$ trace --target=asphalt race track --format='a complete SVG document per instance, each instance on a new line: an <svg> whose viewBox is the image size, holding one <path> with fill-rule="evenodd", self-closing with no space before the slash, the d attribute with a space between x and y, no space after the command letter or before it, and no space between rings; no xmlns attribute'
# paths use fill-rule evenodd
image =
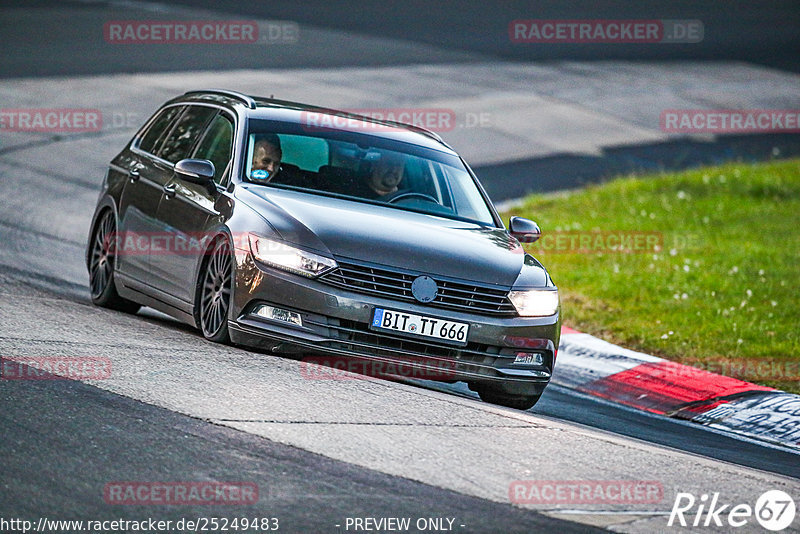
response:
<svg viewBox="0 0 800 534"><path fill-rule="evenodd" d="M462 47L447 31L438 43L422 20L418 40L407 39L389 27L354 33L346 17L305 16L288 6L236 8L228 1L218 6L240 16L296 20L311 25L306 43L290 47L254 66L258 58L237 56L230 64L226 50L201 56L154 47L121 52L97 39L98 21L166 15L128 2L3 2L0 8L0 36L14 47L0 59L2 107L96 107L108 114L133 112L133 121L110 122L99 132L61 135L0 132L0 357L76 356L109 358L114 370L108 379L79 382L56 380L0 380L0 519L170 519L206 517L278 517L281 532L345 532L348 517L451 518L454 532L584 532L609 527L622 532L673 532L665 525L677 493L719 493L724 503L754 503L760 494L773 488L800 495L800 455L793 451L614 405L552 385L535 408L526 413L482 403L462 386L366 379L310 380L298 360L208 343L199 333L149 309L132 316L92 306L83 256L90 220L106 164L161 101L181 91L220 80L220 69L325 69L423 64L482 65L517 53L475 40ZM259 489L258 503L241 506L121 506L104 502L103 486L118 481L213 481L253 482ZM509 487L516 480L588 481L607 480L657 481L664 490L659 502L536 507L510 503ZM791 55L772 57L772 65L793 70ZM355 94L342 83L337 97L344 103ZM761 532L753 520L737 532ZM62 35L66 45L36 35ZM749 60L767 57L768 43ZM319 71L308 71L297 78L312 81ZM290 88L289 73L275 79ZM782 4L775 8L778 18L787 16Z"/></svg>

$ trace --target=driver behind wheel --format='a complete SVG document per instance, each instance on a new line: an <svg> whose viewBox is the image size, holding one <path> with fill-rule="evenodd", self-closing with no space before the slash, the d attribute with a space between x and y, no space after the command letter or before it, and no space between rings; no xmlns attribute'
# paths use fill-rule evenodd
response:
<svg viewBox="0 0 800 534"><path fill-rule="evenodd" d="M364 182L360 184L355 194L361 197L374 200L379 200L398 191L398 186L403 179L405 167L405 158L401 154L393 153L383 153L381 157L376 161L372 163L371 168Z"/></svg>

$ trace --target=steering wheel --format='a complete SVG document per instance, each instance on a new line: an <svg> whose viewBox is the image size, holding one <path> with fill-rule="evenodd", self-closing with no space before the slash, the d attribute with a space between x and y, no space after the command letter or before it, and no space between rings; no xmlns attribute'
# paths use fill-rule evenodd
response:
<svg viewBox="0 0 800 534"><path fill-rule="evenodd" d="M435 198L429 195L417 192L399 192L399 191L388 196L391 198L384 198L383 200L388 203L394 203L398 201L403 199L416 197L426 201L432 202L438 205L439 203Z"/></svg>

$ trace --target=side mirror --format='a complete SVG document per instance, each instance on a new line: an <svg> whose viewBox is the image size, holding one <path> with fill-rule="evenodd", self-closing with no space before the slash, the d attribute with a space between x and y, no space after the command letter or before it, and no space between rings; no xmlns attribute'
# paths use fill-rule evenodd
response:
<svg viewBox="0 0 800 534"><path fill-rule="evenodd" d="M213 184L215 169L214 165L211 161L200 159L183 159L176 163L174 169L176 174L182 179L195 184L207 186Z"/></svg>
<svg viewBox="0 0 800 534"><path fill-rule="evenodd" d="M538 240L541 236L541 232L538 224L533 221L520 217L514 216L510 218L509 225L509 233L522 243L532 243Z"/></svg>

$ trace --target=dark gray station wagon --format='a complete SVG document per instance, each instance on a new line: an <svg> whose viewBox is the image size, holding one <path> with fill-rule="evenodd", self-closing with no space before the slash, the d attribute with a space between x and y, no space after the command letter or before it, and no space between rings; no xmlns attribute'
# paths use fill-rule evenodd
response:
<svg viewBox="0 0 800 534"><path fill-rule="evenodd" d="M90 230L86 258L94 303L131 313L147 305L199 328L207 339L274 351L339 358L404 375L447 381L465 381L483 400L522 409L534 406L552 375L560 333L559 293L544 267L519 244L540 237L536 223L512 216L507 230L471 169L438 135L417 127L291 102L246 96L229 90L191 91L164 104L109 165Z"/></svg>

